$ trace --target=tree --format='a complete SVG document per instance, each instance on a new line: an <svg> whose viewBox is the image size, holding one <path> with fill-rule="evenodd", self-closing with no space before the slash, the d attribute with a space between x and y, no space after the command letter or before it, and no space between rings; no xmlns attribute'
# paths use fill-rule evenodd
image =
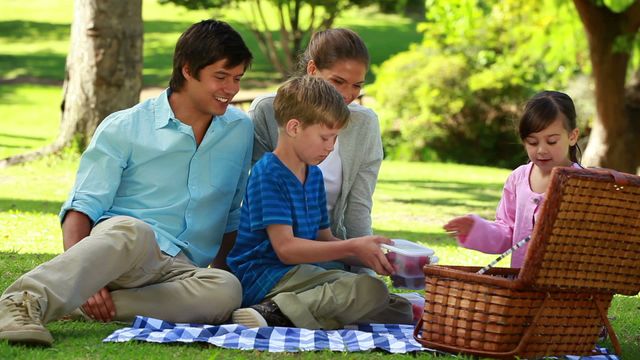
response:
<svg viewBox="0 0 640 360"><path fill-rule="evenodd" d="M67 59L63 89L62 116L59 135L53 143L36 151L11 157L0 161L0 167L32 160L60 150L75 140L82 150L87 145L96 128L105 116L115 111L129 107L138 102L142 83L142 46L143 38L142 15L142 0L76 0L74 6L74 17L71 30L71 47Z"/></svg>
<svg viewBox="0 0 640 360"><path fill-rule="evenodd" d="M625 85L631 53L631 48L640 25L640 2L624 0L605 6L602 1L582 0L573 0L586 32L589 45L593 76L595 84L596 106L598 115L595 121L583 159L584 165L612 168L626 172L635 173L639 171L640 159L640 120L637 116L637 111L628 112L625 101Z"/></svg>
<svg viewBox="0 0 640 360"><path fill-rule="evenodd" d="M295 68L297 57L304 46L303 42L314 32L325 29L330 28L339 13L352 6L366 6L376 1L373 0L243 0L159 0L160 3L172 3L191 9L208 9L221 8L234 5L247 7L247 25L258 42L260 49L277 71L283 78L289 75ZM273 21L268 14L272 11L276 12L277 21ZM275 38L273 32L279 32L279 39Z"/></svg>

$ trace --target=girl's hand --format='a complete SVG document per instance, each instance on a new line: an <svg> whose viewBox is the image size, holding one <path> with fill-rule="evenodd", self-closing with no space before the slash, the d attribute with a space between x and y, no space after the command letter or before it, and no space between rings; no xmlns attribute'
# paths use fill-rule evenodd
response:
<svg viewBox="0 0 640 360"><path fill-rule="evenodd" d="M446 224L442 227L453 237L464 236L468 235L471 230L473 226L475 221L472 216L466 216L458 217L451 220Z"/></svg>

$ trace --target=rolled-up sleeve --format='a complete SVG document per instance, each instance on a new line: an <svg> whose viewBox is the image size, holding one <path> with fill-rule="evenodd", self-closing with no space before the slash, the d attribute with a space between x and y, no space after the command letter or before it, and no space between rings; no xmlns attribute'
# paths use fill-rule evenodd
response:
<svg viewBox="0 0 640 360"><path fill-rule="evenodd" d="M116 192L120 184L122 174L127 162L127 154L130 146L126 140L127 134L125 129L121 129L113 119L107 118L97 129L88 147L82 156L76 178L75 184L68 198L63 205L59 215L61 223L67 212L73 210L84 213L95 223L111 207Z"/></svg>

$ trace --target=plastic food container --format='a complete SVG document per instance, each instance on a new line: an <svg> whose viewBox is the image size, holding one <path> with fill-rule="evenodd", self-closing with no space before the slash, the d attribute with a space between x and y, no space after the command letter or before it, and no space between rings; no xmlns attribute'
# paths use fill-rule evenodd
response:
<svg viewBox="0 0 640 360"><path fill-rule="evenodd" d="M392 239L394 243L393 245L382 244L382 247L388 251L386 255L388 259L394 268L396 277L413 278L422 278L421 283L424 278L423 267L425 264L437 262L437 257L434 256L434 251L431 249L404 239Z"/></svg>
<svg viewBox="0 0 640 360"><path fill-rule="evenodd" d="M425 287L425 276L417 277L406 277L395 275L390 276L392 283L392 285L397 288L402 288L416 290L423 290Z"/></svg>
<svg viewBox="0 0 640 360"><path fill-rule="evenodd" d="M413 292L409 293L395 293L395 295L402 297L406 299L411 302L412 306L413 314L413 319L414 323L420 319L422 315L424 310L425 298L423 295Z"/></svg>

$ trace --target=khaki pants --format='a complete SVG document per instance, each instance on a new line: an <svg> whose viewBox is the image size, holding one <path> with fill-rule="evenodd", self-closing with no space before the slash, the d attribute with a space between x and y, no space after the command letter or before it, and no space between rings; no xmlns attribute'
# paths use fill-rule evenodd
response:
<svg viewBox="0 0 640 360"><path fill-rule="evenodd" d="M131 322L136 315L148 316L175 322L192 322L216 324L224 322L241 303L241 287L239 281L231 274L223 270L196 267L182 253L174 258L161 252L156 242L154 233L150 226L139 220L130 217L118 216L101 222L92 229L91 234L63 253L25 274L5 290L1 298L26 291L39 298L44 322L55 320L77 308L105 285L109 289L116 308L115 320Z"/></svg>
<svg viewBox="0 0 640 360"><path fill-rule="evenodd" d="M272 299L284 314L298 327L313 329L333 329L340 328L347 324L358 323L412 323L412 306L409 301L401 297L389 293L385 283L378 279L367 274L356 274L340 270L326 270L317 266L304 264L296 266L281 279L267 295L266 299Z"/></svg>

